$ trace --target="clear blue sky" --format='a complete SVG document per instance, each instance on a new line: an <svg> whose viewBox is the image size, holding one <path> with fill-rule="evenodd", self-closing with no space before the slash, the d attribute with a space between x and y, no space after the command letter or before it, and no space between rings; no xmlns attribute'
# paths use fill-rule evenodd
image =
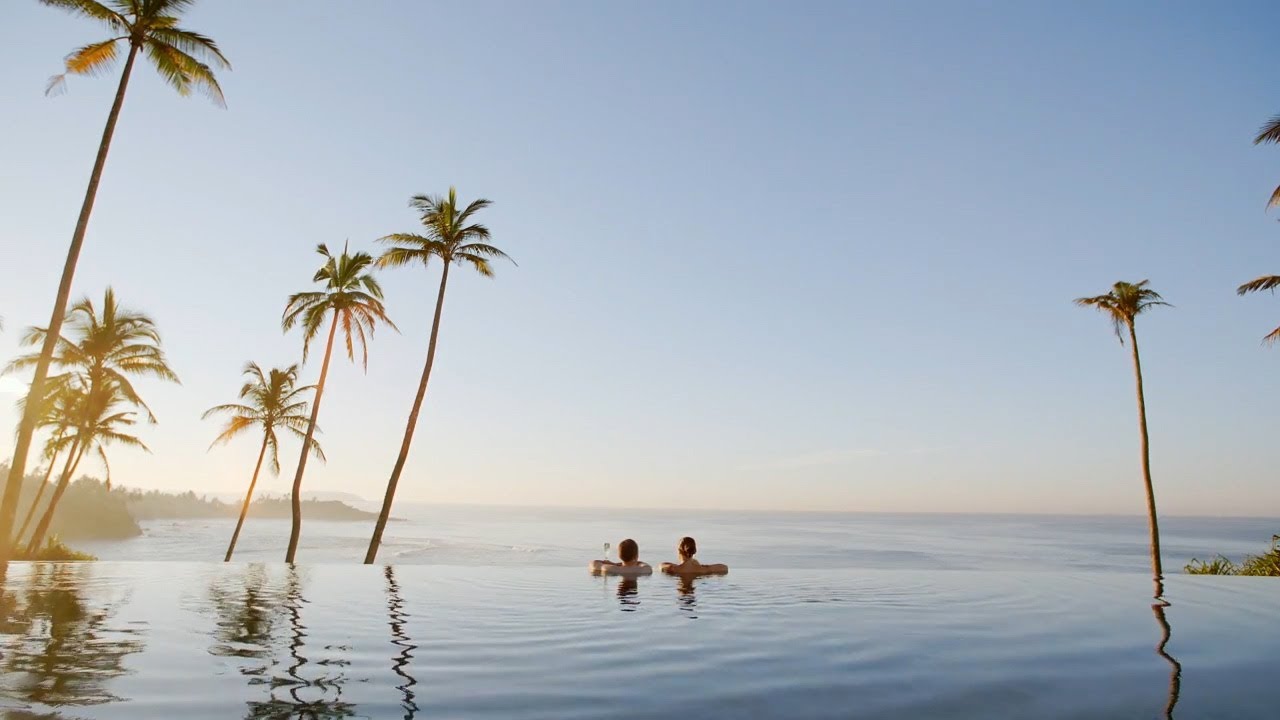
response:
<svg viewBox="0 0 1280 720"><path fill-rule="evenodd" d="M317 242L371 249L373 237L416 228L406 199L457 185L462 198L488 197L494 241L519 261L492 280L461 274L450 287L434 380L400 496L406 500L629 506L685 505L791 509L1142 512L1130 360L1102 317L1070 304L1122 280L1149 279L1174 305L1141 320L1157 495L1164 513L1280 515L1280 350L1261 347L1260 337L1280 323L1280 297L1235 297L1238 283L1280 270L1280 226L1262 208L1280 178L1280 149L1251 147L1252 134L1280 105L1274 74L1280 9L1269 3L922 3L354 3L350 2L201 2L185 23L218 39L235 68L222 76L229 109L173 95L145 65L134 74L76 280L77 297L113 284L124 301L157 317L183 387L142 383L161 424L142 430L155 455L114 451L116 482L143 487L239 491L258 449L253 438L205 453L216 429L199 412L233 397L244 361L281 365L300 357L300 339L278 330L286 295L309 287ZM98 26L30 2L13 2L0 29L0 316L0 359L13 357L21 327L45 322L116 78L71 78L66 95L45 99L42 87L68 49L103 36ZM404 333L380 333L371 346L369 372L335 363L320 419L330 463L310 469L307 487L379 496L392 464L424 355L437 276L418 269L384 273L389 311ZM10 455L16 415L0 417L0 458Z"/></svg>

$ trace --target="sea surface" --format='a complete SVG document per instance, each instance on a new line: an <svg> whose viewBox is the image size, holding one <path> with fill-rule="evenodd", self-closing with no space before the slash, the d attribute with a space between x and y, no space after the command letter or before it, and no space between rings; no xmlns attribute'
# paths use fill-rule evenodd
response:
<svg viewBox="0 0 1280 720"><path fill-rule="evenodd" d="M1255 720L1279 718L1274 685L1280 642L1280 580L1187 575L1176 572L1189 557L1260 552L1279 523L1264 519L1165 518L1163 526L1168 579L1154 601L1143 518L547 510L404 506L376 566L359 564L372 523L305 523L299 565L280 563L289 523L250 520L235 563L220 563L231 522L151 523L141 538L86 547L105 559L94 563L14 563L0 585L0 719L19 720L66 718L475 718L480 720L606 718L1122 719L1165 718ZM729 575L692 580L658 576L628 579L590 577L583 564L625 536L636 538L650 563L667 559L683 534L696 535L704 561L729 563Z"/></svg>
<svg viewBox="0 0 1280 720"><path fill-rule="evenodd" d="M395 508L396 521L388 524L379 562L428 565L580 567L603 554L603 545L631 537L639 542L642 558L652 563L673 559L676 543L684 534L697 538L703 562L724 562L735 568L985 570L1143 572L1150 569L1146 517L1019 515L733 512L720 511L519 508L401 504ZM1167 572L1178 572L1192 557L1204 559L1220 553L1235 559L1267 550L1272 534L1280 531L1280 519L1166 517L1161 520L1163 557ZM234 525L234 520L145 522L143 536L123 541L71 543L106 560L221 561ZM362 562L373 523L304 521L298 561L309 563ZM247 520L235 556L242 561L282 561L289 534L289 520Z"/></svg>

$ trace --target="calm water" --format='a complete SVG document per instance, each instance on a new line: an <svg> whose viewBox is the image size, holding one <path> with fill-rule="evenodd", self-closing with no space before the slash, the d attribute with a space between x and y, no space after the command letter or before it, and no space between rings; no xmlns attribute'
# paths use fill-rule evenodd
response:
<svg viewBox="0 0 1280 720"><path fill-rule="evenodd" d="M626 581L590 578L582 569L431 566L367 567L105 562L90 565L13 565L0 604L0 716L11 718L600 718L1232 718L1276 718L1274 676L1280 651L1280 604L1274 579L1174 577L1167 584L1168 608L1151 606L1149 580L1137 573L866 570L740 569L728 576L685 583L662 576Z"/></svg>
<svg viewBox="0 0 1280 720"><path fill-rule="evenodd" d="M1146 571L1149 567L1145 518L1135 517L804 513L769 513L501 508L403 505L396 512L405 520L391 524L379 559L390 563L480 566L538 565L578 568L601 553L602 544L631 536L639 541L643 557L652 562L670 559L679 536L695 535L705 561L730 563L734 568L894 568L928 570ZM1204 558L1220 552L1235 557L1265 550L1273 532L1280 531L1280 519L1163 518L1162 537L1166 568L1176 572L1192 557ZM233 521L148 522L143 537L121 542L75 544L107 560L221 560ZM306 563L361 562L373 524L305 521L299 558ZM289 522L249 520L236 553L244 561L282 561Z"/></svg>

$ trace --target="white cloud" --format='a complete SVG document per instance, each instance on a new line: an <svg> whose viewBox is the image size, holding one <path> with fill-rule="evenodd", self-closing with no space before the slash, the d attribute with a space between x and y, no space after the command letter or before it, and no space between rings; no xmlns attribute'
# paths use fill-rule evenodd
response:
<svg viewBox="0 0 1280 720"><path fill-rule="evenodd" d="M21 395L27 393L27 384L12 377L5 376L0 378L0 395Z"/></svg>

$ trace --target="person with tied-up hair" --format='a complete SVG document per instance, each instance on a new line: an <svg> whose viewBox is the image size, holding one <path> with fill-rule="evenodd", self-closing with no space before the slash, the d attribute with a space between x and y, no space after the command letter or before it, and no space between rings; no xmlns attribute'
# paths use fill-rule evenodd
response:
<svg viewBox="0 0 1280 720"><path fill-rule="evenodd" d="M680 562L676 563L665 562L660 566L662 571L669 574L686 576L693 575L703 575L724 574L728 572L728 566L723 564L702 564L695 557L697 550L696 541L691 537L685 536L678 545L677 551Z"/></svg>

